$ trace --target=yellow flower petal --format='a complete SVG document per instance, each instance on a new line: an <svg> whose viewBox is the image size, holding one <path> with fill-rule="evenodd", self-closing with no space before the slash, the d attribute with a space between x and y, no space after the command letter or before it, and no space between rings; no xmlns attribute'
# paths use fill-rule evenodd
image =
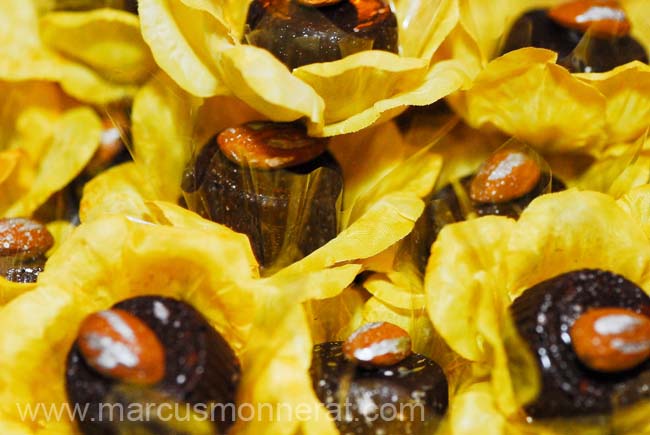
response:
<svg viewBox="0 0 650 435"><path fill-rule="evenodd" d="M182 2L170 0L140 0L139 5L139 14L143 38L151 48L154 57L159 66L171 76L181 87L198 96L205 97L225 92L225 90L209 61L206 34L211 25L215 32L224 31L221 27L208 13L185 6Z"/></svg>
<svg viewBox="0 0 650 435"><path fill-rule="evenodd" d="M524 12L537 8L547 8L559 4L562 0L502 0L487 3L475 0L460 0L460 23L445 42L442 52L464 63L469 77L476 77L476 83L466 85L464 90L450 98L455 109L474 127L497 128L548 152L582 151L597 156L606 144L636 140L647 127L650 66L637 62L632 62L604 73L569 74L564 68L555 65L555 56L546 58L531 48L525 48L497 57L499 47L513 23ZM638 0L622 0L622 4L633 23L631 34L650 49L650 10Z"/></svg>
<svg viewBox="0 0 650 435"><path fill-rule="evenodd" d="M571 190L539 197L528 206L517 222L499 217L486 217L446 226L433 247L426 277L427 305L433 324L454 350L469 359L479 362L491 377L494 401L500 412L518 422L520 408L537 394L539 378L536 363L517 333L507 311L510 303L526 289L540 282L563 273L584 268L598 268L621 274L646 289L650 286L647 272L650 265L650 250L644 224L648 190L639 187L617 203L612 197L601 193ZM577 433L599 433L596 421L574 422L559 419L533 426L542 433L566 433L567 427L575 427Z"/></svg>
<svg viewBox="0 0 650 435"><path fill-rule="evenodd" d="M422 201L413 195L398 192L387 196L376 202L370 209L332 240L303 259L283 269L280 273L297 273L301 271L316 270L326 268L341 262L369 258L383 251L407 235L422 212L424 205ZM390 231L385 230L390 227Z"/></svg>
<svg viewBox="0 0 650 435"><path fill-rule="evenodd" d="M646 283L646 270L650 261L650 247L643 231L635 219L618 206L615 200L607 195L594 192L579 192L574 189L565 192L543 196L534 201L522 214L512 234L509 246L510 253L508 289L512 298L516 297L525 289L537 283L566 272L583 268L596 268L614 271L643 287Z"/></svg>
<svg viewBox="0 0 650 435"><path fill-rule="evenodd" d="M617 68L609 72L598 74L584 74L578 75L584 82L592 86L600 92L606 100L606 131L609 142L621 142L632 141L639 137L649 126L650 112L650 66L638 62L634 62Z"/></svg>
<svg viewBox="0 0 650 435"><path fill-rule="evenodd" d="M33 283L24 284L26 283L17 283L9 281L2 277L0 277L0 307L6 304L17 297L35 288L37 284Z"/></svg>
<svg viewBox="0 0 650 435"><path fill-rule="evenodd" d="M138 19L134 14L113 9L100 9L87 12L55 12L45 15L40 21L40 34L44 43L66 56L89 66L106 78L119 83L138 83L148 79L155 69L155 63L148 48L141 37Z"/></svg>
<svg viewBox="0 0 650 435"><path fill-rule="evenodd" d="M121 215L144 220L149 212L144 201L152 197L147 187L147 183L136 165L130 162L108 169L92 179L85 185L80 205L79 215L81 222L90 222L107 215Z"/></svg>
<svg viewBox="0 0 650 435"><path fill-rule="evenodd" d="M325 123L330 124L343 120L367 109L376 102L413 89L424 80L428 67L428 60L416 58L404 58L389 52L369 50L357 53L339 61L307 65L294 70L293 74L315 90L319 95L323 96L326 109L324 116Z"/></svg>
<svg viewBox="0 0 650 435"><path fill-rule="evenodd" d="M496 307L500 306L500 300L506 297L505 289L500 283L506 282L508 276L504 258L508 239L516 224L513 220L501 217L486 217L444 227L433 246L425 278L425 288L427 296L427 307L434 326L452 348L464 358L474 361L484 361L486 357L485 338L479 326L481 316L493 316Z"/></svg>
<svg viewBox="0 0 650 435"><path fill-rule="evenodd" d="M377 51L362 53L333 62L306 66L291 72L267 51L241 43L246 14L250 2L190 0L175 3L168 0L143 0L140 5L143 34L159 65L184 89L197 96L234 95L262 114L276 121L306 120L311 135L328 136L357 131L374 123L383 121L396 115L408 105L427 105L459 88L466 78L462 64L451 63L443 67L429 64L434 53L458 21L458 8L454 0L441 1L433 7L420 3L396 2L396 11L402 37L400 50L404 58ZM354 93L341 92L341 85L348 86ZM423 35L422 28L432 29Z"/></svg>
<svg viewBox="0 0 650 435"><path fill-rule="evenodd" d="M43 421L42 432L30 426L30 421L21 420L16 404L66 404L63 375L67 350L75 337L80 321L89 313L106 308L125 298L145 294L158 294L183 299L197 308L238 352L249 335L255 316L255 297L251 277L244 272L250 267L249 249L239 237L231 238L200 229L194 230L130 222L122 217L113 217L82 225L64 245L51 257L46 269L39 278L38 288L15 299L0 311L0 323L13 331L0 337L0 366L2 370L0 377L0 404L1 420L21 425L23 433L76 433L67 419Z"/></svg>
<svg viewBox="0 0 650 435"><path fill-rule="evenodd" d="M7 0L3 5L3 12L0 16L0 44L5 51L0 62L0 79L15 81L38 80L59 82L66 92L79 100L99 104L104 104L129 98L134 94L137 86L114 83L104 78L87 66L72 61L45 46L39 37L39 23L36 6L34 0Z"/></svg>
<svg viewBox="0 0 650 435"><path fill-rule="evenodd" d="M159 199L175 202L180 198L182 174L192 155L214 135L225 128L253 120L257 120L262 117L238 100L228 97L215 97L203 100L192 96L183 91L165 74L161 72L154 76L137 94L134 101L132 116L132 129L136 163L143 175L143 180L155 196L146 199Z"/></svg>
<svg viewBox="0 0 650 435"><path fill-rule="evenodd" d="M548 153L565 151L598 153L605 144L605 121L606 100L598 90L586 84L555 63L556 55L551 51L534 48L526 48L509 53L493 61L479 74L471 87L451 97L450 102L472 127L479 128L493 125L507 133Z"/></svg>
<svg viewBox="0 0 650 435"><path fill-rule="evenodd" d="M266 51L257 47L246 45L238 45L220 53L220 68L222 80L234 95L274 121L293 121L305 117L312 123L320 127L323 119L324 103L322 97L306 83L291 75L285 66Z"/></svg>
<svg viewBox="0 0 650 435"><path fill-rule="evenodd" d="M199 99L190 96L182 91L164 74L160 73L140 89L134 100L132 115L132 131L135 150L135 160L142 171L143 178L151 187L157 198L176 202L181 194L182 173L193 152L192 132L195 112L200 103Z"/></svg>
<svg viewBox="0 0 650 435"><path fill-rule="evenodd" d="M74 177L78 175L93 155L98 146L101 133L101 124L95 112L88 108L77 108L66 111L54 125L53 136L50 140L47 149L37 163L33 162L27 163L33 165L35 174L28 189L14 202L1 212L7 216L29 216L53 194L68 184Z"/></svg>

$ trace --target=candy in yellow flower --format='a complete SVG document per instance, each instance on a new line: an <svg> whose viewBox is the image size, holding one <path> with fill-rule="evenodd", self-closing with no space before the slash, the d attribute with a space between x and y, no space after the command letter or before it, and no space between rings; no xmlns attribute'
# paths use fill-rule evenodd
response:
<svg viewBox="0 0 650 435"><path fill-rule="evenodd" d="M576 408L569 414L562 414L553 403L531 405L551 388L546 373L542 379L537 360L545 357L528 349L537 345L523 338L521 306L524 300L533 308L528 288L551 289L548 279L596 280L593 290L602 303L616 303L616 296L608 291L614 283L621 292L632 291L644 298L648 288L650 252L646 232L644 199L647 195L647 188L635 188L618 201L607 195L594 192L572 190L543 196L533 201L516 221L501 217L486 217L446 226L433 246L425 280L428 311L435 327L453 350L476 365L475 376L489 376L495 407L493 411L503 415L514 433L524 433L528 430L559 434L571 430L580 433L637 433L621 425L623 412L640 423L637 407L623 407L606 410L614 399L606 394L599 403L605 407L596 409L580 401L580 393L575 397ZM572 303L553 303L546 316L549 325L554 324L550 317ZM526 423L523 407L538 417L530 424ZM576 281L576 289L593 285ZM536 336L545 337L555 333L549 330ZM584 418L581 406L591 409ZM543 318L532 316L532 320L544 322ZM637 406L646 406L642 399Z"/></svg>
<svg viewBox="0 0 650 435"><path fill-rule="evenodd" d="M455 61L433 62L431 58L458 20L458 7L455 2L445 0L432 5L426 2L386 1L345 2L332 6L357 17L355 8L359 8L359 19L353 32L349 24L333 24L317 6L305 6L284 0L271 2L218 0L213 2L166 0L147 0L139 2L139 11L144 39L151 48L157 63L180 87L192 94L201 97L228 95L237 97L265 116L275 121L306 120L311 135L329 136L356 131L397 114L406 106L430 104L457 89L465 78L465 73ZM334 35L341 45L336 44L320 58L311 54L319 44L318 35L277 34L300 24L304 18ZM291 17L289 27L277 27L277 16ZM378 26L381 37L365 36L373 26ZM292 52L283 57L284 50ZM395 44L395 31L399 40ZM380 50L370 50L374 45Z"/></svg>
<svg viewBox="0 0 650 435"><path fill-rule="evenodd" d="M631 22L631 32L623 44L627 47L608 51L603 46L611 43L593 30L584 34L582 41L569 55L564 50L560 54L544 48L519 48L526 44L514 43L507 35L517 19L524 13L531 11L530 23L544 22L546 26L558 26L558 30L533 33L519 32L534 38L559 38L566 32L582 32L578 30L564 30L541 10L578 3L564 0L532 1L499 0L488 4L480 1L462 2L459 23L441 51L450 56L464 60L467 72L474 80L448 99L455 109L472 127L500 130L527 142L545 152L579 152L598 156L609 144L635 141L648 128L650 68L647 64L647 54L650 49L650 8L645 1L620 0L621 9L613 12ZM614 67L606 66L599 69L589 66L609 62L608 58L634 49L638 54ZM583 65L588 65L576 73L570 72L564 65L574 68L572 64ZM565 47L566 43L558 42L556 46ZM522 20L519 24L523 30L526 25ZM502 55L503 50L510 51Z"/></svg>
<svg viewBox="0 0 650 435"><path fill-rule="evenodd" d="M51 258L36 288L18 297L0 310L0 322L8 327L0 339L1 357L0 427L3 433L79 433L68 415L52 418L40 415L26 418L19 413L30 405L38 415L39 406L64 406L69 403L66 393L66 357L77 336L82 320L89 315L135 297L155 295L185 302L196 309L232 348L240 361L243 378L236 391L236 403L273 403L274 396L294 407L313 396L303 379L308 376L304 369L309 357L296 333L302 330L300 316L296 317L301 302L309 299L333 297L350 283L359 270L358 266L350 265L311 274L261 281L257 279L254 259L245 237L213 223L195 217L178 207L161 205L152 207L152 213L178 225L159 225L117 216L102 218L81 226ZM196 413L192 419L164 422L165 426L195 433L212 433L213 429ZM123 382L114 392L133 399L138 397L157 403L168 403L168 399L151 390L135 388ZM160 299L162 305L153 306L152 311L162 324L170 314L171 300ZM277 378L279 372L286 388L295 384L300 396L284 395L284 390L270 381ZM295 433L295 426L286 423L287 433ZM247 431L247 423L243 421L242 433ZM284 364L287 371L276 372ZM296 355L300 358L287 358L283 355Z"/></svg>
<svg viewBox="0 0 650 435"><path fill-rule="evenodd" d="M4 4L1 19L0 41L5 53L0 63L0 79L15 81L40 80L58 82L67 94L81 101L101 105L132 98L139 85L155 71L155 64L148 48L143 42L139 32L139 24L136 16L127 12L111 9L72 12L64 11L50 11L46 5L33 0L9 0Z"/></svg>

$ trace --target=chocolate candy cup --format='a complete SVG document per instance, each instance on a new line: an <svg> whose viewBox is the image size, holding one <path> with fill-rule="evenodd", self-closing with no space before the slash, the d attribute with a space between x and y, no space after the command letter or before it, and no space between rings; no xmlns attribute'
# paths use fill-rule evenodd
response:
<svg viewBox="0 0 650 435"><path fill-rule="evenodd" d="M435 363L422 355L412 354L399 363L388 367L365 368L357 365L344 357L342 347L344 342L329 342L314 346L312 364L310 370L314 389L318 397L335 419L338 428L342 435L351 434L388 434L421 435L434 433L435 429L448 406L448 384L442 369ZM403 414L398 418L397 413Z"/></svg>
<svg viewBox="0 0 650 435"><path fill-rule="evenodd" d="M242 167L226 158L217 145L216 140L212 140L199 154L186 170L182 186L188 207L202 216L227 226L234 230L248 235L255 255L264 269L274 269L290 264L317 249L336 236L338 228L337 222L340 209L340 198L343 186L342 170L331 154L325 153L311 162L285 169L265 170Z"/></svg>
<svg viewBox="0 0 650 435"><path fill-rule="evenodd" d="M604 72L629 62L637 60L648 64L648 56L644 47L632 37L628 36L613 38L608 38L592 36L586 49L586 53L579 57L573 53L576 47L585 35L582 31L561 26L549 17L547 11L542 9L530 11L523 15L516 21L506 39L502 54L525 47L535 47L549 49L558 53L558 63L573 72Z"/></svg>
<svg viewBox="0 0 650 435"><path fill-rule="evenodd" d="M356 52L373 49L398 53L398 42L397 19L386 3L385 13L372 17L364 17L365 9L369 7L358 1L344 0L337 4L317 8L300 5L294 0L253 0L249 7L246 23L244 42L266 49L291 69L313 63L335 61ZM365 0L370 4L372 0Z"/></svg>
<svg viewBox="0 0 650 435"><path fill-rule="evenodd" d="M581 363L572 347L569 331L576 319L590 308L616 307L629 309L641 314L650 314L650 297L636 285L623 277L606 271L585 269L564 274L538 284L525 291L512 305L510 309L520 335L528 343L530 350L537 358L542 384L538 398L525 409L533 418L575 417L608 414L615 408L632 405L641 398L650 387L650 360L626 372L612 373L600 373L591 370Z"/></svg>
<svg viewBox="0 0 650 435"><path fill-rule="evenodd" d="M150 387L135 388L145 392L144 397L168 399L183 404L224 404L223 408L218 407L213 422L219 434L226 433L235 418L234 398L240 375L239 363L228 343L214 330L197 310L185 303L174 299L155 296L144 296L126 300L113 306L135 315L152 329L165 349L165 376L160 382ZM66 391L72 405L89 406L86 418L78 422L82 433L96 435L115 435L122 433L118 426L122 423L135 424L131 422L117 421L115 410L101 404L117 403L123 407L125 415L137 394L125 394L119 381L102 376L87 365L76 342L67 356L66 375ZM166 428L158 421L140 422L142 429L159 434L174 434L179 433ZM180 418L186 415L185 407L181 406Z"/></svg>
<svg viewBox="0 0 650 435"><path fill-rule="evenodd" d="M414 230L406 240L402 250L403 254L414 261L419 271L423 273L426 268L431 246L444 226L451 223L463 221L467 218L453 185L449 184L434 194L428 202L423 214L416 223ZM534 189L524 196L508 202L498 203L481 203L471 200L469 193L473 176L466 176L459 181L459 187L464 191L464 195L471 209L478 217L492 215L499 215L517 219L526 207L537 197L548 192L550 183L550 192L557 192L566 189L565 185L560 180L553 178L547 173L543 173Z"/></svg>

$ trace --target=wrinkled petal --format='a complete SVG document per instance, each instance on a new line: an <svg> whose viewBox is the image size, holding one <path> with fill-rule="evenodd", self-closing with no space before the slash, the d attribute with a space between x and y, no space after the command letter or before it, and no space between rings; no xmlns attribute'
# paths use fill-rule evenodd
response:
<svg viewBox="0 0 650 435"><path fill-rule="evenodd" d="M55 12L45 15L40 22L40 34L44 43L66 56L89 66L110 80L120 83L139 83L148 78L155 69L155 64L148 47L142 39L137 17L130 13L112 9L101 9L88 12Z"/></svg>
<svg viewBox="0 0 650 435"><path fill-rule="evenodd" d="M33 174L28 185L18 198L13 202L3 205L0 197L0 213L9 216L29 216L53 194L63 188L78 175L93 155L99 144L99 139L101 135L101 124L99 118L93 110L82 107L66 111L53 125L52 137L48 141L47 148L35 163L25 156L18 164L26 164ZM14 169L13 175L4 181L10 185L25 172Z"/></svg>
<svg viewBox="0 0 650 435"><path fill-rule="evenodd" d="M434 244L425 279L428 311L435 327L457 353L477 363L491 375L492 393L497 409L506 416L516 416L523 405L537 395L539 378L536 363L518 334L508 312L509 304L526 289L538 283L563 273L584 268L604 269L618 273L645 288L649 288L650 250L644 221L648 200L646 187L638 187L618 201L605 194L573 190L541 196L532 202L516 222L502 217L485 217L446 226ZM558 419L539 426L540 433L566 433L568 422ZM598 433L592 421L572 426L579 433ZM516 418L513 423L521 425Z"/></svg>
<svg viewBox="0 0 650 435"><path fill-rule="evenodd" d="M291 72L270 53L257 47L241 44L246 14L250 2L190 0L175 2L168 0L142 0L139 10L144 38L150 46L159 65L185 90L196 96L234 95L259 112L275 121L305 120L312 135L327 136L357 131L395 116L408 105L427 105L459 88L466 79L462 64L430 65L433 55L458 21L458 6L454 0L441 1L433 7L425 2L396 2L396 9L401 35L401 57L378 51L361 52L334 62L304 66ZM341 86L347 86L351 92L341 92ZM423 28L431 29L425 34L421 33Z"/></svg>
<svg viewBox="0 0 650 435"><path fill-rule="evenodd" d="M464 90L449 98L454 107L467 122L476 127L496 128L549 152L584 152L597 156L606 144L635 141L648 125L649 66L638 62L631 62L604 73L569 74L567 70L555 64L555 55L544 56L539 49L525 48L498 57L498 51L514 21L524 12L537 8L547 8L559 4L563 0L500 0L492 2L483 2L479 0L460 0L460 24L450 33L441 50L442 58L453 58L463 62L468 76L476 81L466 83ZM622 0L622 4L632 22L632 36L648 48L650 44L650 10L638 0Z"/></svg>
<svg viewBox="0 0 650 435"><path fill-rule="evenodd" d="M493 61L479 74L471 87L449 98L452 105L471 126L476 128L495 126L506 133L546 152L589 152L597 154L605 144L605 121L606 100L600 92L572 75L565 69L555 64L556 54L550 51L536 48L526 48L509 53Z"/></svg>
<svg viewBox="0 0 650 435"><path fill-rule="evenodd" d="M105 104L130 98L135 92L138 86L113 82L105 78L88 66L78 63L47 47L40 38L39 20L35 1L7 0L3 5L3 12L0 16L0 45L4 48L3 56L0 60L0 79L14 81L37 80L58 82L68 94L80 100L96 104ZM92 46L95 41L87 41L87 46Z"/></svg>

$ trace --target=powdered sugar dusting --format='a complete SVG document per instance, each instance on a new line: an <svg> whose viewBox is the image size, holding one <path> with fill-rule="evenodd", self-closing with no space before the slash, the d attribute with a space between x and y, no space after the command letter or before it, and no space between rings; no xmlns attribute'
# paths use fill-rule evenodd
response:
<svg viewBox="0 0 650 435"><path fill-rule="evenodd" d="M638 326L641 322L639 319L625 314L614 314L600 317L594 324L594 330L601 335L617 335L628 331Z"/></svg>
<svg viewBox="0 0 650 435"><path fill-rule="evenodd" d="M134 332L130 326L121 318L119 314L109 310L98 313L99 315L105 319L116 332L126 340L132 343L136 342L136 337Z"/></svg>
<svg viewBox="0 0 650 435"><path fill-rule="evenodd" d="M358 349L354 351L354 357L360 361L370 361L379 356L391 354L399 354L407 352L409 351L408 341L403 338L393 338L391 339L386 339L363 348Z"/></svg>
<svg viewBox="0 0 650 435"><path fill-rule="evenodd" d="M529 159L525 155L521 153L514 152L509 154L506 158L501 161L494 170L489 174L488 180L491 181L500 180L507 177L512 173L513 169L525 163Z"/></svg>
<svg viewBox="0 0 650 435"><path fill-rule="evenodd" d="M650 341L631 342L627 342L624 340L618 339L612 340L612 347L617 350L624 354L637 354L646 352L650 350Z"/></svg>
<svg viewBox="0 0 650 435"><path fill-rule="evenodd" d="M362 334L373 329L379 328L383 323L384 322L372 322L366 324L359 328L349 336L348 341L352 341L361 334Z"/></svg>
<svg viewBox="0 0 650 435"><path fill-rule="evenodd" d="M163 324L167 324L169 319L170 312L169 311L165 305L159 301L154 301L153 304L153 312L155 317L163 322Z"/></svg>
<svg viewBox="0 0 650 435"><path fill-rule="evenodd" d="M101 351L95 359L96 364L101 367L110 370L120 365L127 367L134 367L138 365L139 361L138 356L129 349L128 346L107 336L96 334L88 334L88 345L91 349Z"/></svg>
<svg viewBox="0 0 650 435"><path fill-rule="evenodd" d="M610 20L622 22L626 20L626 15L624 11L620 9L603 6L592 6L586 11L582 14L575 17L576 23L586 23L606 20Z"/></svg>

